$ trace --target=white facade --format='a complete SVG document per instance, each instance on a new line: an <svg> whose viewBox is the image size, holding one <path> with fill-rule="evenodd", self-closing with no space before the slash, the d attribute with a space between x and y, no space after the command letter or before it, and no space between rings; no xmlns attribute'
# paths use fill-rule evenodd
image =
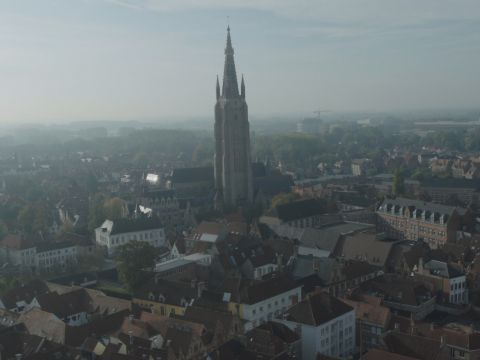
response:
<svg viewBox="0 0 480 360"><path fill-rule="evenodd" d="M281 321L291 329L300 332L302 343L302 359L315 359L317 354L320 353L328 356L344 358L354 353L355 345L355 314L354 309L327 322L323 323L318 326L308 325L285 320Z"/></svg>
<svg viewBox="0 0 480 360"><path fill-rule="evenodd" d="M13 266L27 267L31 266L35 266L35 262L36 248L32 247L20 249L11 248L2 246L0 249L0 255L1 255L0 259L2 262L9 263Z"/></svg>
<svg viewBox="0 0 480 360"><path fill-rule="evenodd" d="M45 270L49 271L56 267L63 267L70 263L76 263L78 260L78 255L84 248L77 245L66 245L62 247L42 250L36 247L33 247L25 249L8 249L4 248L2 249L3 257L3 261L9 262L12 266L18 266L26 268L34 268L38 270Z"/></svg>
<svg viewBox="0 0 480 360"><path fill-rule="evenodd" d="M301 287L297 287L254 304L243 304L243 310L242 319L246 320L245 327L245 331L248 331L283 314L287 309L301 300Z"/></svg>
<svg viewBox="0 0 480 360"><path fill-rule="evenodd" d="M273 272L277 271L279 265L271 263L270 264L266 264L261 266L255 267L253 272L254 276L254 279L259 280L257 279L262 279L262 277Z"/></svg>
<svg viewBox="0 0 480 360"><path fill-rule="evenodd" d="M73 245L60 248L46 249L42 251L36 253L36 264L38 269L48 270L46 271L52 270L57 267L63 267L69 264L73 264L77 263L78 259L77 254L78 250L76 245Z"/></svg>
<svg viewBox="0 0 480 360"><path fill-rule="evenodd" d="M111 234L114 225L113 221L107 220L101 226L95 230L96 243L106 248L108 256L112 256L115 252L116 248L132 241L144 241L155 247L160 247L165 246L166 241L164 229L160 228L120 233Z"/></svg>
<svg viewBox="0 0 480 360"><path fill-rule="evenodd" d="M466 277L467 276L463 275L458 277L452 278L449 279L450 292L449 293L449 302L453 304L468 304L468 290L466 282Z"/></svg>

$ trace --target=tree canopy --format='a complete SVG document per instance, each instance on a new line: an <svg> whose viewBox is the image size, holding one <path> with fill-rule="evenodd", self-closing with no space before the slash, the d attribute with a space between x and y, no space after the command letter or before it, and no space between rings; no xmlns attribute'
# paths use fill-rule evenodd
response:
<svg viewBox="0 0 480 360"><path fill-rule="evenodd" d="M131 241L117 248L116 259L118 273L121 280L131 292L144 278L142 271L144 269L149 269L153 268L158 253L157 249L147 242L141 241Z"/></svg>

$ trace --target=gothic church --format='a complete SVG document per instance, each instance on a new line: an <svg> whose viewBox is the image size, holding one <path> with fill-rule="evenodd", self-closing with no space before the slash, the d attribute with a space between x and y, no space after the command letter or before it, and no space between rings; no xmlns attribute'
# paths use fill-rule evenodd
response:
<svg viewBox="0 0 480 360"><path fill-rule="evenodd" d="M217 78L216 89L215 122L214 128L215 142L214 172L216 192L215 204L218 209L226 206L236 206L252 202L253 196L253 189L248 112L248 108L245 99L245 83L242 75L240 91L238 85L234 59L234 52L231 41L230 28L227 27L227 42L225 50L225 62L222 89Z"/></svg>

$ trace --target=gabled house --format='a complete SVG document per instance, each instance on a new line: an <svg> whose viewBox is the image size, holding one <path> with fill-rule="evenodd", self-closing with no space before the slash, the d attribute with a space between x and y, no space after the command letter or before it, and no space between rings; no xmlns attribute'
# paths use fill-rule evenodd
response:
<svg viewBox="0 0 480 360"><path fill-rule="evenodd" d="M293 330L300 334L302 342L302 358L307 359L315 359L317 354L343 358L353 354L355 347L355 335L356 331L355 318L355 310L350 306L342 302L329 294L321 292L318 292L309 296L305 299L292 307L283 315L281 322Z"/></svg>

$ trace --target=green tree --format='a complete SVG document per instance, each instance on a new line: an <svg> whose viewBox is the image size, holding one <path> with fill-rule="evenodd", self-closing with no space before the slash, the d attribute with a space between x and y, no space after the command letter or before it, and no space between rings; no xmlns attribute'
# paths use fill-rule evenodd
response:
<svg viewBox="0 0 480 360"><path fill-rule="evenodd" d="M103 205L105 219L106 218L110 220L115 220L119 219L123 217L124 201L118 197L114 197L106 200Z"/></svg>
<svg viewBox="0 0 480 360"><path fill-rule="evenodd" d="M1 295L19 285L19 279L14 277L1 277L0 280L0 295Z"/></svg>
<svg viewBox="0 0 480 360"><path fill-rule="evenodd" d="M157 255L157 249L148 243L143 241L132 241L118 247L116 257L117 269L121 280L131 292L144 278L142 271L144 269L152 269L155 263L155 259Z"/></svg>
<svg viewBox="0 0 480 360"><path fill-rule="evenodd" d="M17 220L18 222L19 227L24 231L30 234L33 230L33 226L35 219L35 210L33 206L34 205L29 204L29 205L24 206L19 212Z"/></svg>
<svg viewBox="0 0 480 360"><path fill-rule="evenodd" d="M393 182L393 186L392 190L395 195L403 195L405 192L405 179L404 170L401 168L397 168L394 174Z"/></svg>
<svg viewBox="0 0 480 360"><path fill-rule="evenodd" d="M272 199L271 204L271 208L275 208L279 205L292 202L298 199L299 195L295 193L281 193L277 195L275 195Z"/></svg>
<svg viewBox="0 0 480 360"><path fill-rule="evenodd" d="M102 224L102 222L106 219L104 207L105 197L103 194L97 193L90 199L89 203L88 226L88 231L92 231Z"/></svg>

